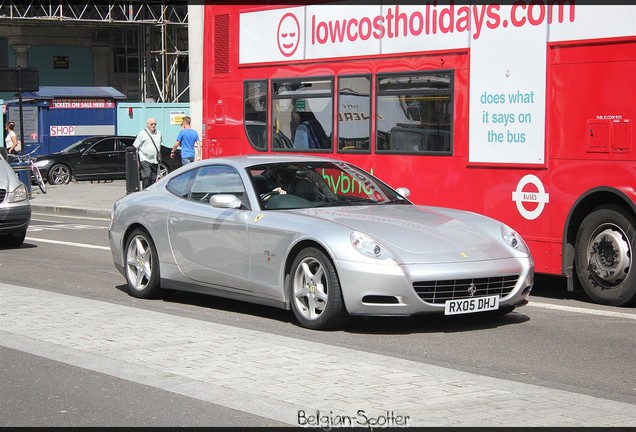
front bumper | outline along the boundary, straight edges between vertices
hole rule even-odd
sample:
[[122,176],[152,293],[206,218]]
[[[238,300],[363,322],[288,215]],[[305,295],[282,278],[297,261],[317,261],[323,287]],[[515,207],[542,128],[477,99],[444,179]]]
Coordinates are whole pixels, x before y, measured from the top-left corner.
[[[443,313],[445,305],[443,300],[429,301],[430,296],[419,296],[413,285],[435,285],[435,281],[476,281],[470,285],[478,285],[484,280],[498,280],[504,278],[511,281],[507,289],[500,290],[499,308],[514,307],[526,304],[534,279],[534,266],[531,258],[520,259],[511,257],[510,259],[461,263],[390,265],[378,265],[362,264],[358,262],[336,261],[343,296],[347,310],[351,315],[396,316],[407,316],[424,313],[438,312]],[[493,291],[471,294],[462,287],[449,295],[456,299],[492,295]]]
[[0,235],[11,234],[26,231],[29,225],[31,217],[31,208],[29,204],[15,203],[17,204],[12,204],[0,206]]

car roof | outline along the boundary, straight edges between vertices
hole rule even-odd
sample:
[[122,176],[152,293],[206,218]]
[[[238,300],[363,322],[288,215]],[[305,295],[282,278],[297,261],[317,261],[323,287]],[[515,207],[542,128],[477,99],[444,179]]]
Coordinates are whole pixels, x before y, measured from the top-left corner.
[[87,136],[82,139],[93,139],[112,138],[136,138],[135,136],[121,135],[90,135],[92,136]]
[[212,161],[216,163],[225,163],[232,164],[239,167],[244,168],[256,165],[274,163],[297,162],[343,162],[334,158],[330,158],[317,156],[278,154],[274,155],[270,154],[262,155],[243,155],[204,159],[208,162]]

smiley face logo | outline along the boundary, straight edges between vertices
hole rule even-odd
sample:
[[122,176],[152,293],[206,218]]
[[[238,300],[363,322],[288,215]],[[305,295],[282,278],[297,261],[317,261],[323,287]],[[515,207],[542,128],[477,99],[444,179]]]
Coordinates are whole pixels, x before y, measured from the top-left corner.
[[300,40],[300,26],[298,20],[294,14],[290,13],[286,13],[281,19],[278,26],[277,36],[278,38],[278,46],[281,53],[286,57],[292,56],[298,48]]

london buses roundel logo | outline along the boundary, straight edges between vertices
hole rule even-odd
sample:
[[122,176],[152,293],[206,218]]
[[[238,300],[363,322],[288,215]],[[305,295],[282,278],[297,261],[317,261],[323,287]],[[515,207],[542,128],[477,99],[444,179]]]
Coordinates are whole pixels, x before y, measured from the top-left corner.
[[[527,220],[534,220],[540,216],[549,200],[549,194],[545,192],[544,186],[539,178],[531,173],[523,177],[519,182],[516,189],[512,194],[512,199],[515,203],[520,214]],[[528,185],[532,185],[532,188],[527,188]]]
[[300,43],[300,26],[297,17],[292,13],[286,13],[281,19],[278,25],[277,35],[278,41],[278,46],[280,51],[283,56],[288,57],[292,56],[296,51]]

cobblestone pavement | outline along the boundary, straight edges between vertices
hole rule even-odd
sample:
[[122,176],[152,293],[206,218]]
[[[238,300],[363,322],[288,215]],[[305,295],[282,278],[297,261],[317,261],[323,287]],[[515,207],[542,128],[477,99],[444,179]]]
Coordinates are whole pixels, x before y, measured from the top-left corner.
[[65,363],[162,389],[297,426],[331,427],[342,426],[606,426],[636,427],[636,410],[633,405],[565,391],[484,376],[366,352],[302,340],[99,301],[0,283],[0,345]]

